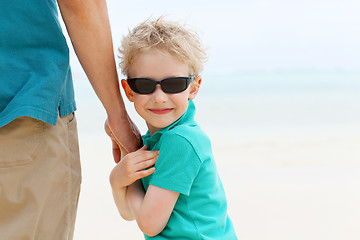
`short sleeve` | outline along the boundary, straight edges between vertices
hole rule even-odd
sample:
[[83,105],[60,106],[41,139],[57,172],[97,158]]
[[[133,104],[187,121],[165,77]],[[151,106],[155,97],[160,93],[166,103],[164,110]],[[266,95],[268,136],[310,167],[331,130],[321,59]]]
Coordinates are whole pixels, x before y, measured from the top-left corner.
[[149,184],[180,193],[185,195],[189,195],[192,184],[199,171],[201,164],[201,162],[192,144],[184,137],[176,134],[166,134],[162,136],[160,148],[159,156],[155,165],[156,170],[153,174]]

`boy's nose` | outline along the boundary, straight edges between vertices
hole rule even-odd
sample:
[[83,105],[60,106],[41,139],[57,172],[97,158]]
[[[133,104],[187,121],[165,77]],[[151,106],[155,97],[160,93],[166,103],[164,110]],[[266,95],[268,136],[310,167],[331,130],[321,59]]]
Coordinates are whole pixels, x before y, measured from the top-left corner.
[[152,95],[153,95],[153,98],[155,102],[165,102],[167,100],[167,96],[168,97],[166,93],[162,90],[160,85],[157,85],[155,90]]

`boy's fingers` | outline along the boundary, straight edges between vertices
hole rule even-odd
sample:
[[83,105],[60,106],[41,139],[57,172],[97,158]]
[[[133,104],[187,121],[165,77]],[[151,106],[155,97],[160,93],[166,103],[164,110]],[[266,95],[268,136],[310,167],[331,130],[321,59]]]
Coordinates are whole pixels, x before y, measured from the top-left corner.
[[134,157],[136,157],[142,154],[147,151],[147,147],[148,146],[144,145],[142,147],[135,151],[128,154]]
[[150,151],[144,150],[146,151],[139,151],[134,153],[134,158],[136,158],[137,159],[133,162],[135,163],[139,163],[143,161],[146,161],[153,158],[157,157],[159,155],[159,151]]
[[157,157],[154,157],[154,158],[144,161],[141,162],[137,164],[138,171],[142,170],[151,166],[154,165],[157,159]]
[[136,180],[137,180],[150,175],[156,170],[155,167],[153,167],[146,170],[143,170],[136,173]]

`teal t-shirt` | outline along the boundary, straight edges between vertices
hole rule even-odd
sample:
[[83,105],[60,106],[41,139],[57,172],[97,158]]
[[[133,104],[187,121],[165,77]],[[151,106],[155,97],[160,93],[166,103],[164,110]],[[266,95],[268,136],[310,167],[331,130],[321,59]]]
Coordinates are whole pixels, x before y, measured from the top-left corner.
[[187,111],[181,118],[171,125],[162,129],[150,136],[149,132],[143,136],[143,141],[149,150],[160,150],[158,159],[155,165],[156,171],[151,175],[142,179],[143,186],[147,191],[149,184],[180,193],[179,197],[171,215],[168,224],[161,233],[154,237],[150,237],[145,235],[145,239],[194,239],[232,240],[237,239],[233,225],[227,213],[227,204],[224,189],[218,174],[212,152],[210,140],[197,124],[194,119],[195,111],[194,103],[190,99]]
[[49,123],[55,125],[58,115],[64,116],[76,110],[73,86],[69,62],[69,50],[59,22],[56,0],[0,0],[0,36],[0,128],[18,117],[25,116],[29,116]]

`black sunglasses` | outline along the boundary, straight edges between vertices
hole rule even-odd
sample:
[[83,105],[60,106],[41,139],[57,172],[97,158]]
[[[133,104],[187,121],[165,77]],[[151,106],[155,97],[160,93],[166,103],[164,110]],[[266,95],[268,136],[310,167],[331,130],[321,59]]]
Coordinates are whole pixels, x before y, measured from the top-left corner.
[[151,79],[145,78],[131,78],[127,79],[127,81],[132,91],[133,91],[139,94],[150,94],[154,92],[157,84],[161,84],[160,85],[163,92],[172,94],[173,93],[179,93],[185,91],[191,82],[192,81],[194,80],[195,76],[192,76],[188,77],[177,77],[167,78],[160,81],[156,81]]

